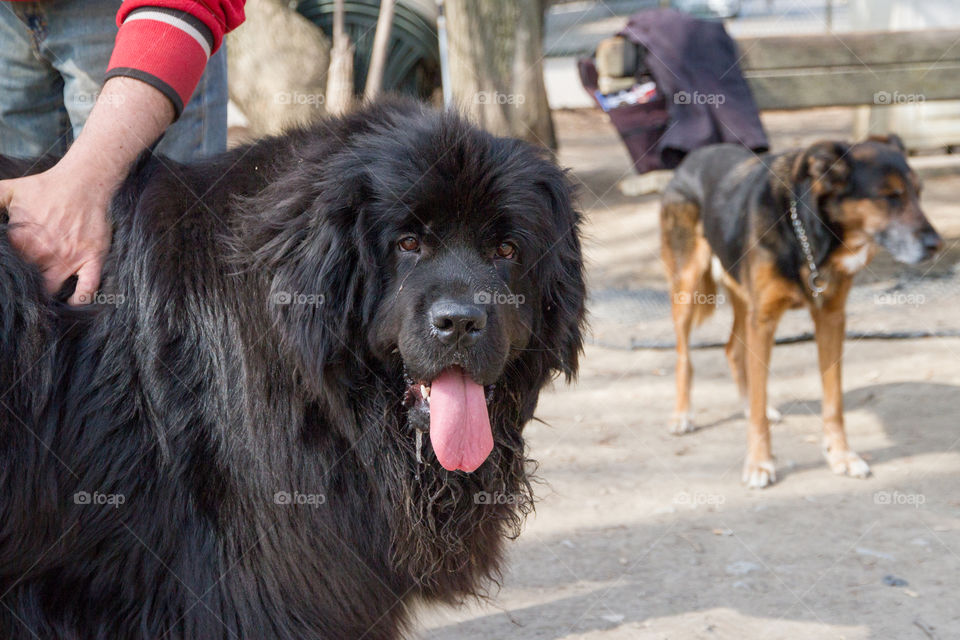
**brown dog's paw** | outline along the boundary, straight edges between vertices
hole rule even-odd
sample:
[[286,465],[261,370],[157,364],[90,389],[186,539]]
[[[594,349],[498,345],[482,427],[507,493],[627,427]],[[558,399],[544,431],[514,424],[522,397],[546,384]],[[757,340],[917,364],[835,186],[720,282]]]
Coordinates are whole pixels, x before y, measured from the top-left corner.
[[850,450],[843,450],[834,452],[828,451],[824,454],[832,471],[836,474],[841,475],[845,475],[856,478],[866,478],[872,474],[868,464],[856,453]]
[[764,488],[776,482],[776,474],[773,460],[757,461],[751,461],[748,459],[744,465],[742,480],[749,488],[753,489]]
[[[770,424],[782,422],[783,418],[781,412],[772,406],[767,406],[766,413],[768,421]],[[749,421],[750,415],[749,404],[744,404],[744,417]]]
[[696,430],[696,426],[694,425],[690,413],[675,415],[669,430],[673,435],[681,435],[690,433]]

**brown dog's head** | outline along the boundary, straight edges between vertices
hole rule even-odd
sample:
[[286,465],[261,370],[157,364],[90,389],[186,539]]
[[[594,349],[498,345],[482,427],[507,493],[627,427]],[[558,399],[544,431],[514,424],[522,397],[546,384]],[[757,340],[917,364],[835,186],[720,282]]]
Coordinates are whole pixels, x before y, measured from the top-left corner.
[[861,235],[887,249],[897,261],[913,264],[929,258],[942,246],[942,240],[923,213],[919,202],[921,186],[919,178],[908,165],[902,140],[896,134],[883,137],[875,136],[854,145],[830,141],[815,143],[799,155],[794,167],[794,182],[816,200],[817,207],[846,233]]

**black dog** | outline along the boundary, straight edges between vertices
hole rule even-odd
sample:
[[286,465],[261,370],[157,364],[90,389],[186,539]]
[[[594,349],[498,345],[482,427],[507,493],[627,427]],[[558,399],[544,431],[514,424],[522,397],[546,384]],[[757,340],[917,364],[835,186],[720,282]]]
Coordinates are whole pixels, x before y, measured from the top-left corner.
[[691,431],[689,400],[692,372],[689,355],[690,327],[710,313],[716,301],[716,279],[720,279],[730,293],[735,319],[726,352],[749,418],[748,450],[742,479],[751,487],[764,487],[775,481],[769,431],[769,416],[776,413],[767,407],[766,384],[776,325],[786,309],[807,306],[813,318],[823,386],[824,453],[833,472],[864,478],[870,471],[865,461],[849,448],[844,430],[841,379],[842,350],[845,333],[845,304],[855,273],[867,265],[880,245],[898,260],[912,264],[932,256],[942,242],[919,206],[920,181],[907,164],[903,142],[894,135],[855,144],[826,141],[782,154],[758,156],[737,145],[713,145],[693,152],[683,161],[664,193],[661,217],[662,257],[671,283],[673,316],[677,338],[677,396],[673,429],[676,434]]
[[[533,415],[539,391],[557,372],[574,375],[581,346],[584,292],[577,214],[565,174],[539,152],[522,142],[493,137],[456,118],[408,102],[391,102],[317,127],[262,141],[190,167],[148,157],[135,168],[112,203],[113,247],[95,303],[75,310],[45,296],[39,272],[14,254],[4,229],[0,236],[0,636],[4,638],[395,639],[409,623],[408,605],[416,600],[455,602],[480,592],[499,572],[503,539],[514,534],[532,504],[521,428]],[[19,176],[28,163],[3,159],[0,177]]]

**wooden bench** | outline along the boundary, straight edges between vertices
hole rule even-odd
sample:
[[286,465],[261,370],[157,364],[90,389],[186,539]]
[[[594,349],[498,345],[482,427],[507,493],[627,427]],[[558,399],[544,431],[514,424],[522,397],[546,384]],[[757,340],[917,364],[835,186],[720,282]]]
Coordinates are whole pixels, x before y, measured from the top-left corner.
[[741,52],[740,66],[761,110],[910,103],[911,99],[926,102],[940,100],[960,99],[960,29],[914,31],[854,32],[814,35],[745,37],[736,39]]
[[[736,39],[741,53],[739,64],[760,110],[794,110],[824,107],[876,106],[934,102],[940,100],[960,100],[960,29],[926,29],[917,31],[847,32],[831,34],[742,37]],[[923,177],[960,174],[960,154],[916,157],[910,162]],[[653,172],[621,180],[620,190],[628,196],[659,191],[665,184],[671,172]],[[960,119],[956,126],[942,136],[945,147],[960,146]]]

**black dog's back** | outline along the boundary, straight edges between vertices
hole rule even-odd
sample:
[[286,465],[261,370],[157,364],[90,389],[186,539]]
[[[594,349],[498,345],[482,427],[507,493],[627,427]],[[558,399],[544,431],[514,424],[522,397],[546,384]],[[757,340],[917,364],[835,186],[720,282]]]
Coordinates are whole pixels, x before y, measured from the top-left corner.
[[[278,173],[299,162],[290,150],[312,134],[301,130],[189,166],[144,154],[121,186],[110,205],[113,238],[96,304],[75,308],[46,293],[39,269],[26,261],[10,246],[5,219],[0,229],[0,489],[0,615],[1,638],[280,638],[395,637],[403,611],[395,596],[411,588],[388,579],[370,588],[364,581],[383,569],[391,540],[379,511],[360,524],[346,516],[357,503],[374,500],[360,474],[347,478],[329,472],[259,487],[255,481],[265,446],[252,447],[250,431],[276,424],[290,430],[271,439],[270,462],[302,472],[308,467],[297,441],[305,430],[321,432],[330,470],[355,456],[345,438],[324,432],[316,408],[294,415],[293,402],[283,403],[284,416],[247,425],[246,412],[269,412],[264,399],[292,378],[285,363],[263,344],[270,325],[261,319],[269,294],[254,285],[267,279],[263,269],[233,269],[226,255],[240,250],[237,199],[260,192]],[[327,543],[309,543],[303,532],[311,528],[274,500],[274,491],[300,489],[330,497],[320,520]],[[57,161],[0,158],[0,178],[15,178],[45,170]],[[334,135],[304,152],[313,160],[343,140]],[[301,583],[301,570],[322,563],[322,580]],[[247,509],[264,519],[240,527],[236,515]],[[352,594],[345,603],[329,594]],[[251,586],[263,578],[273,586]]]
[[773,156],[767,155],[759,156],[741,146],[733,144],[719,144],[700,148],[689,154],[679,166],[664,193],[664,215],[668,216],[677,204],[696,207],[699,221],[703,227],[703,234],[710,245],[712,252],[731,275],[737,278],[747,239],[751,201],[759,197],[758,190],[764,182],[757,178],[769,171],[768,163]]
[[[226,256],[243,250],[237,199],[257,193],[281,172],[304,161],[293,148],[315,163],[346,137],[298,131],[189,166],[144,154],[110,204],[114,237],[96,304],[75,308],[46,294],[39,269],[22,259],[10,244],[4,220],[0,236],[0,497],[0,638],[180,638],[395,638],[407,611],[397,600],[414,586],[390,570],[390,531],[367,477],[353,469],[356,452],[317,407],[289,389],[295,376],[268,337],[269,272],[264,268],[234,268]],[[43,170],[55,162],[0,158],[0,177],[18,177]],[[325,495],[326,503],[295,509],[275,500],[277,490]],[[263,482],[267,464],[285,469],[286,479]],[[309,431],[320,453],[321,470],[302,440]],[[317,176],[303,170],[301,183],[308,186]],[[357,507],[366,512],[363,520],[351,516]],[[310,200],[314,192],[288,194]],[[270,394],[290,398],[277,404]]]

